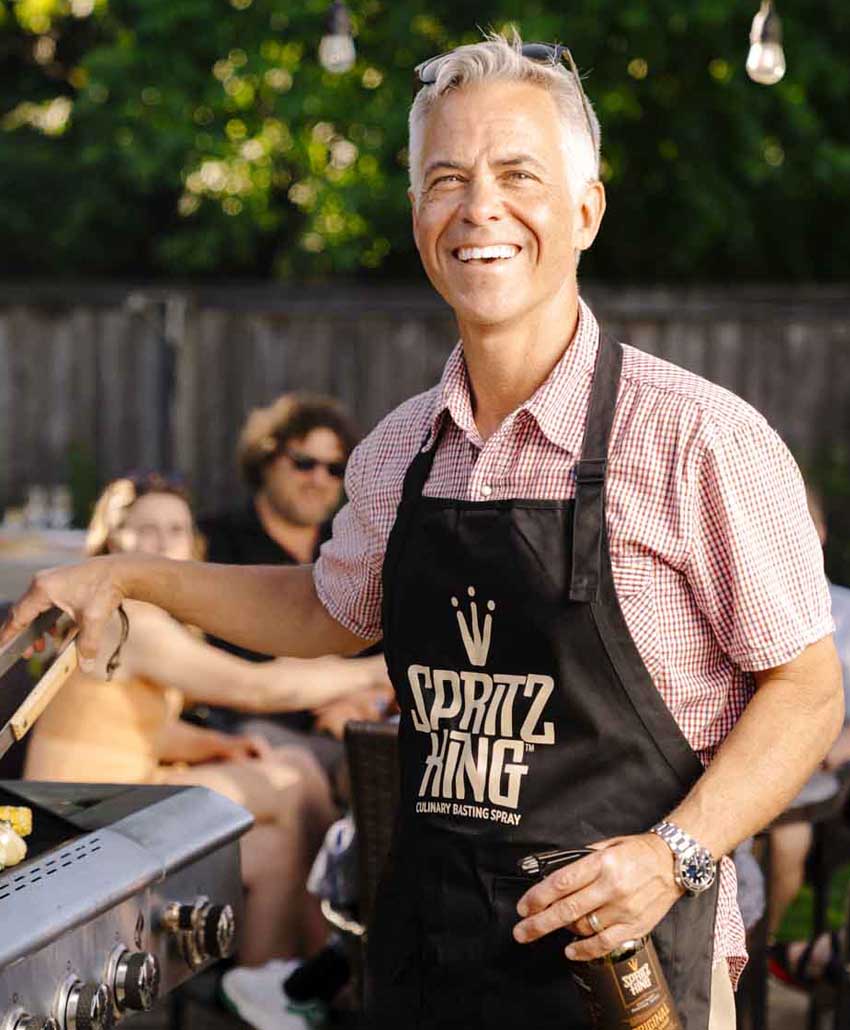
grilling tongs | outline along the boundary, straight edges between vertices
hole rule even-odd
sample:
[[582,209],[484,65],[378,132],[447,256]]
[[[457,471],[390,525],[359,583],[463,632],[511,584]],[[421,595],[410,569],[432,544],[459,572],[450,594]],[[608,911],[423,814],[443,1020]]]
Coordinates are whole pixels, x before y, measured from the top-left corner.
[[[23,738],[51,701],[78,667],[78,657],[73,635],[46,672],[34,685],[23,702],[0,730],[0,758],[13,746]],[[29,627],[9,642],[0,652],[0,690],[2,690],[2,680],[6,673],[37,640],[52,629],[63,614],[60,609],[53,607],[37,617]]]

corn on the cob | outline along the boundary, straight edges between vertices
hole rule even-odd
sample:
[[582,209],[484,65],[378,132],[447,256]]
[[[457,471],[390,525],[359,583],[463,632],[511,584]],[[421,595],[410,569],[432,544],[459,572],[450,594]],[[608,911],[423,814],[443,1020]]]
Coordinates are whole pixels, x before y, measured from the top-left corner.
[[30,808],[19,806],[4,806],[0,805],[0,822],[7,822],[18,835],[25,837],[29,835],[32,831],[32,812]]

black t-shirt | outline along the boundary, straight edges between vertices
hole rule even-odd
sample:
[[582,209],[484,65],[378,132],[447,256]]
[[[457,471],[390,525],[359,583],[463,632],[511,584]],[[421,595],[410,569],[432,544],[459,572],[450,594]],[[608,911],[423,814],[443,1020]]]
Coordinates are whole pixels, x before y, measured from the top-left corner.
[[[272,564],[291,565],[300,564],[296,558],[267,534],[252,503],[242,509],[200,519],[198,525],[207,542],[207,560],[214,563],[248,565],[268,565]],[[268,656],[242,648],[228,642],[209,637],[211,643],[240,657],[255,661],[270,660]],[[331,520],[321,525],[313,559],[317,558],[321,545],[331,536]]]
[[[262,524],[253,504],[248,504],[245,508],[199,519],[199,527],[206,539],[208,560],[215,563],[234,564],[278,564],[289,565],[298,564],[298,560],[289,552],[268,535]],[[313,559],[317,558],[322,544],[331,537],[331,520],[319,526],[319,535]]]
[[[273,564],[290,565],[300,564],[296,558],[267,534],[253,504],[249,504],[242,509],[199,518],[198,525],[207,542],[207,561],[220,564],[265,565]],[[207,636],[209,643],[244,659],[258,662],[271,660],[271,656],[252,651],[212,636]],[[291,728],[308,732],[315,720],[310,711],[281,713],[273,719]],[[232,729],[234,725],[232,713],[225,710],[213,710],[202,721]],[[331,535],[331,521],[321,525],[314,557],[318,556],[320,546]]]
[[[296,558],[267,534],[253,504],[249,503],[245,508],[199,519],[198,525],[207,542],[207,561],[224,564],[265,565],[273,564],[290,565],[300,564]],[[278,722],[296,729],[308,731],[315,720],[310,711],[283,713],[274,717]],[[208,636],[208,643],[251,661],[268,661],[270,656],[251,651],[215,637]],[[317,558],[322,544],[331,537],[332,519],[320,525],[313,561]],[[363,656],[383,653],[382,641],[363,651]],[[220,721],[226,722],[228,718],[223,710],[218,713]]]

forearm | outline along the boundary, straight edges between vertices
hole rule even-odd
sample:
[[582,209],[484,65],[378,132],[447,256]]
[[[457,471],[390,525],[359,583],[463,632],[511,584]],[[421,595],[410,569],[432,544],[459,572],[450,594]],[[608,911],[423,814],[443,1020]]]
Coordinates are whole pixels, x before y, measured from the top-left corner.
[[252,684],[246,691],[236,693],[230,703],[257,714],[314,708],[353,694],[358,694],[386,680],[386,667],[382,654],[364,658],[343,658],[331,655],[309,660],[283,658],[273,662],[254,664],[251,677]]
[[821,761],[842,727],[844,709],[839,674],[829,655],[824,655],[818,676],[802,682],[798,676],[784,676],[781,670],[765,679],[709,767],[682,803],[667,817],[710,849],[716,857],[731,852],[740,841],[762,829],[786,808]]
[[151,603],[167,611],[181,622],[197,626],[206,632],[245,648],[267,654],[310,658],[322,655],[355,653],[366,644],[346,630],[330,616],[316,595],[311,566],[232,566],[135,558],[120,558],[119,582],[126,596]]

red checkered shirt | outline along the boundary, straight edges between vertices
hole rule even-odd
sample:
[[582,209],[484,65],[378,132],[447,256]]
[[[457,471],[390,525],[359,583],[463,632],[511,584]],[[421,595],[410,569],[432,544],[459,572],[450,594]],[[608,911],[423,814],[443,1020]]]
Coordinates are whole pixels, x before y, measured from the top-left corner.
[[[762,416],[735,395],[660,359],[625,345],[622,376],[611,440],[607,484],[607,520],[615,584],[628,628],[657,688],[693,749],[707,765],[753,695],[753,672],[784,664],[833,630],[820,544],[808,513],[801,475],[790,453]],[[451,352],[439,385],[405,402],[381,422],[353,453],[345,480],[349,501],[335,519],[332,539],[324,545],[314,573],[318,596],[333,618],[365,640],[381,636],[381,574],[387,539],[395,518],[405,472],[429,430],[448,420],[424,494],[462,500],[567,499],[574,494],[573,470],[580,453],[599,332],[593,312],[581,301],[575,338],[544,384],[484,443],[475,425],[462,343]],[[722,859],[714,956],[727,958],[735,981],[746,960],[744,928],[736,899],[736,877],[732,860]]]

